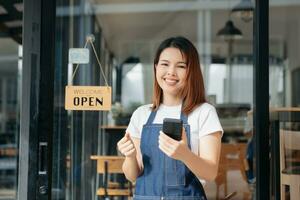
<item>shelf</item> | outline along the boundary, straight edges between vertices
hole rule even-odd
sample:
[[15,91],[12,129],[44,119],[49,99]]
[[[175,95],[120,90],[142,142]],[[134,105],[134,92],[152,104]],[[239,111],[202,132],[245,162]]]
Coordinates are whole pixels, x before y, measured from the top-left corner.
[[125,129],[128,127],[126,126],[122,126],[108,125],[104,125],[99,127],[102,129]]

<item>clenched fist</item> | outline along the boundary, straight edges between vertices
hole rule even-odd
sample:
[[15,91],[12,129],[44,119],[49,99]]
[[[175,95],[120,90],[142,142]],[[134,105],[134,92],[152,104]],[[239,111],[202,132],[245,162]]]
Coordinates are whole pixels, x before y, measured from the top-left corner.
[[136,150],[133,142],[129,134],[130,133],[125,133],[125,135],[117,144],[118,149],[120,152],[122,154],[127,157],[134,158],[136,155]]

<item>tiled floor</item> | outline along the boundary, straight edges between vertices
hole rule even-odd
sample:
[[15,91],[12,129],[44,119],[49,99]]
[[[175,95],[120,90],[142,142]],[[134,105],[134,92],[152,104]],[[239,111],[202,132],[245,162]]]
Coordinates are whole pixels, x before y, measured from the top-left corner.
[[[245,182],[241,175],[240,171],[231,171],[227,173],[228,187],[228,194],[229,194],[235,191],[238,192],[236,193],[238,194],[231,198],[231,200],[250,200],[252,195],[249,185]],[[216,198],[216,184],[213,182],[207,182],[204,188],[206,192],[207,198],[210,200],[215,200]],[[219,191],[219,197],[221,198],[225,197],[224,192],[224,186],[222,185]]]
[[[241,175],[240,171],[229,171],[227,175],[228,183],[228,194],[229,194],[235,191],[237,192],[237,195],[236,195],[232,198],[229,200],[251,200],[251,193],[249,185],[244,181]],[[205,188],[206,193],[208,200],[215,200],[216,198],[216,184],[213,182],[207,182],[204,188]],[[8,197],[10,197],[15,196],[14,191],[2,189],[0,191],[0,200],[5,199],[5,200],[12,199]],[[220,189],[219,194],[220,198],[222,198],[225,196],[224,193],[224,189],[223,184]]]

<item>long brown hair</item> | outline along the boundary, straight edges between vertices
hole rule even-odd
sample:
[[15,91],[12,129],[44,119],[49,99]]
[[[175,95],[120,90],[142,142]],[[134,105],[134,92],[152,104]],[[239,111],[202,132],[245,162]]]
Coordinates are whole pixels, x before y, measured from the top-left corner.
[[172,37],[165,40],[161,43],[156,52],[154,60],[154,82],[153,103],[152,110],[157,110],[163,99],[163,92],[156,79],[156,65],[158,64],[160,56],[163,50],[167,48],[172,47],[179,49],[181,53],[185,56],[187,64],[187,68],[186,81],[184,88],[180,92],[181,97],[183,98],[183,102],[182,109],[183,113],[187,115],[191,113],[197,106],[205,102],[206,102],[205,95],[205,91],[203,78],[202,73],[200,67],[200,63],[198,53],[194,45],[187,39],[179,36],[180,37]]

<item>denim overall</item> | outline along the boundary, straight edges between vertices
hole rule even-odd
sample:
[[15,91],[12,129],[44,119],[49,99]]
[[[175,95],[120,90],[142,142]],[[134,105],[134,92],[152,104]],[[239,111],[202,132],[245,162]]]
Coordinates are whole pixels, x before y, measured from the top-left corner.
[[[159,131],[162,130],[162,124],[153,124],[153,121],[156,115],[156,111],[152,111],[145,125],[143,126],[141,140],[141,150],[144,168],[143,172],[137,179],[136,184],[136,188],[134,196],[134,200],[206,200],[205,192],[200,182],[196,176],[180,161],[170,158],[159,149],[158,144]],[[187,135],[188,143],[190,149],[190,127],[187,122],[187,117],[181,112],[181,119]]]

